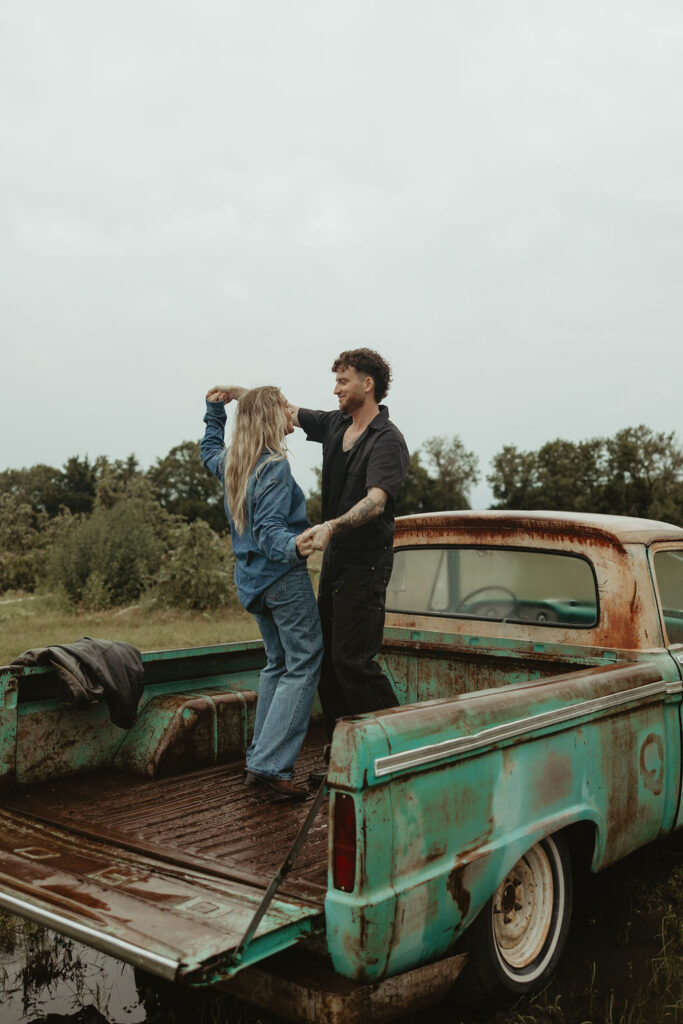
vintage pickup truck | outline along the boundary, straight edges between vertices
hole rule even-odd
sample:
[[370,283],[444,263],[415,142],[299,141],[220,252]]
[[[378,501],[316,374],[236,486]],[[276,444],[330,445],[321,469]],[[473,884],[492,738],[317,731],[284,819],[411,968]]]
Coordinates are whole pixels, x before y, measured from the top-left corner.
[[[311,805],[264,803],[240,782],[263,654],[259,643],[145,654],[146,685],[138,721],[127,733],[110,724],[104,705],[82,713],[59,705],[55,677],[46,669],[0,670],[0,905],[182,985],[221,985],[296,1021],[388,1020],[457,991],[468,976],[470,992],[501,1001],[544,984],[561,956],[571,915],[573,869],[582,863],[598,872],[632,850],[681,826],[681,717],[683,654],[683,528],[638,519],[537,512],[464,512],[406,517],[397,521],[395,565],[387,597],[388,613],[381,659],[401,700],[400,708],[339,721],[332,744],[328,781]],[[301,776],[320,763],[323,735],[315,719],[298,766]]]

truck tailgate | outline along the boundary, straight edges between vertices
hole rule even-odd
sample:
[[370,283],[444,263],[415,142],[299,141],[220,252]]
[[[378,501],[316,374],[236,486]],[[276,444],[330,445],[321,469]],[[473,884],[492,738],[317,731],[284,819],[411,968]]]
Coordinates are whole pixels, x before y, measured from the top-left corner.
[[[237,970],[285,948],[322,927],[325,886],[321,884],[321,853],[326,850],[326,813],[321,811],[299,872],[276,895],[238,965],[232,959],[275,871],[285,856],[307,809],[307,805],[281,806],[256,801],[254,797],[226,799],[232,791],[244,793],[244,786],[234,785],[235,767],[223,765],[192,776],[131,784],[127,792],[116,779],[69,780],[27,789],[5,800],[0,812],[0,906],[163,977],[207,985],[232,976]],[[186,795],[190,787],[201,812],[191,828]],[[277,842],[261,843],[255,829],[268,829]],[[214,803],[197,798],[204,785],[214,794]],[[169,828],[186,831],[171,838]]]

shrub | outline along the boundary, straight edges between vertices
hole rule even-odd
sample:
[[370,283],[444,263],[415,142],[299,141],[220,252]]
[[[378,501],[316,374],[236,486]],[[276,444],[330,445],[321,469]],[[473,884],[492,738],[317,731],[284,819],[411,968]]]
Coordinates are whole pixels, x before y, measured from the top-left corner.
[[168,520],[172,520],[149,495],[125,497],[111,507],[97,507],[89,517],[76,519],[71,528],[63,531],[52,549],[48,574],[50,583],[65,594],[71,603],[99,609],[110,605],[134,601],[154,581],[168,544],[170,533]]
[[193,522],[179,526],[176,532],[173,548],[163,561],[155,594],[158,603],[165,607],[179,607],[198,610],[210,610],[232,602],[235,598],[233,575],[234,562],[229,542],[215,533],[204,520],[198,519]]

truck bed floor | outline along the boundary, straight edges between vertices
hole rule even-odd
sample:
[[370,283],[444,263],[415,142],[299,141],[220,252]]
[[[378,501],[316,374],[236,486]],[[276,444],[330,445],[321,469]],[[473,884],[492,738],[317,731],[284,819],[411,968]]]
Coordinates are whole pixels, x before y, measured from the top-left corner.
[[[310,803],[275,803],[242,783],[243,762],[218,765],[178,776],[154,780],[111,772],[98,772],[21,788],[3,799],[4,808],[93,837],[119,843],[127,848],[261,886],[267,885],[288,851],[310,807]],[[322,900],[326,885],[328,824],[326,803],[315,821],[283,890]],[[294,779],[304,783],[310,770],[321,768],[324,738],[321,732],[309,736],[298,758]]]

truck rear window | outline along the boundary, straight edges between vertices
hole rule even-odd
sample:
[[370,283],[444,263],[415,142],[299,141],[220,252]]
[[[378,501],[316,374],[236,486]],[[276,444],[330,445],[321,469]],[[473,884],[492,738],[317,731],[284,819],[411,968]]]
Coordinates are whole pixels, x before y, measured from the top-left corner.
[[683,643],[683,549],[659,550],[654,555],[654,568],[664,616],[664,623],[668,644],[674,644]]
[[598,600],[595,576],[590,563],[581,557],[518,549],[446,547],[399,548],[395,553],[394,568],[387,591],[387,610],[406,613],[552,625],[563,625],[584,628],[595,625],[598,618]]

